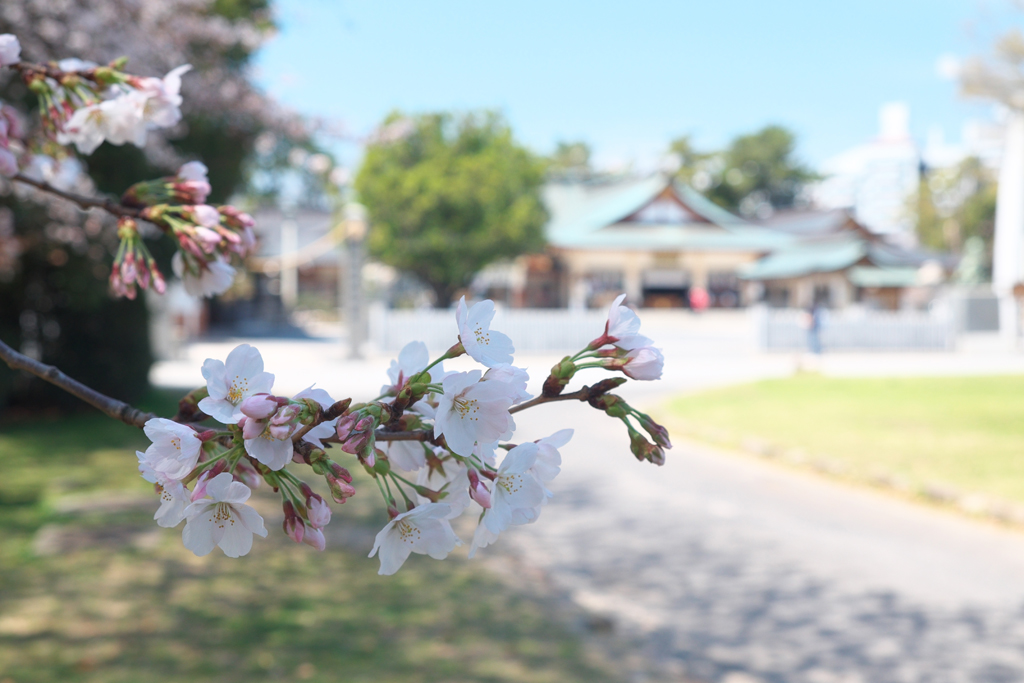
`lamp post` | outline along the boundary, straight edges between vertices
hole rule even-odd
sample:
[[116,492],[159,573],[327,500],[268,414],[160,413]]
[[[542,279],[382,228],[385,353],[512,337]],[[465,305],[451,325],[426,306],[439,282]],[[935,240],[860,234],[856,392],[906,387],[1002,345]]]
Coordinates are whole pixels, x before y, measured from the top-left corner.
[[348,329],[349,359],[362,359],[361,348],[363,340],[363,304],[362,273],[364,241],[367,230],[366,208],[357,203],[347,203],[344,209],[343,219],[345,248],[339,252],[339,294],[343,303],[344,315]]

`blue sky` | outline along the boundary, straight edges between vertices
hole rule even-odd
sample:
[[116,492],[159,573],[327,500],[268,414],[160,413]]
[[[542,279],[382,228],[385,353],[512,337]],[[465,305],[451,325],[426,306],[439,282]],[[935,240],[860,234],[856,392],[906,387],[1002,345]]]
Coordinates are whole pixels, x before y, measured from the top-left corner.
[[[940,77],[935,66],[941,55],[966,56],[985,52],[993,36],[1023,22],[1024,12],[1013,13],[1007,0],[739,0],[601,2],[520,0],[516,2],[368,0],[275,0],[276,16],[282,31],[257,56],[257,80],[287,107],[338,123],[354,134],[365,134],[394,107],[409,112],[490,108],[503,111],[521,142],[544,154],[560,140],[583,140],[591,144],[599,162],[610,165],[632,161],[652,165],[673,137],[690,133],[701,148],[720,148],[736,135],[776,122],[797,132],[801,157],[813,165],[876,134],[878,106],[897,99],[911,105],[911,133],[922,142],[930,126],[942,125],[948,140],[959,140],[961,124],[969,117],[990,117],[989,106],[959,100],[955,83]],[[352,144],[341,148],[347,164],[357,161],[358,149]]]

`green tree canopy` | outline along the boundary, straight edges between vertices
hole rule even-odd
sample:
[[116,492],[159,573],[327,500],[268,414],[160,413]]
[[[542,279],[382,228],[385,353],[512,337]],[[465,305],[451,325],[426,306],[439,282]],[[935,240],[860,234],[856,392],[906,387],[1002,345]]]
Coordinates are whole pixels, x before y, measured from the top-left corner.
[[[361,202],[367,207],[371,224],[368,240],[369,252],[384,263],[417,276],[434,291],[436,307],[447,307],[458,289],[467,285],[475,273],[491,262],[541,248],[544,243],[542,228],[547,217],[539,192],[544,176],[544,163],[516,142],[507,123],[497,114],[486,112],[458,116],[444,112],[412,116],[408,134],[397,140],[382,141],[369,147],[354,184]],[[391,127],[403,117],[395,112],[383,124]]]
[[557,144],[555,151],[548,160],[548,172],[550,177],[554,179],[577,180],[587,179],[593,175],[593,169],[591,165],[591,150],[589,145],[583,141],[569,142],[562,141]]
[[678,139],[671,144],[670,151],[678,156],[680,161],[679,176],[722,207],[741,214],[763,216],[773,210],[792,207],[805,184],[819,177],[795,158],[795,135],[785,127],[770,125],[754,133],[736,137],[725,150],[715,153],[701,153],[694,148],[688,136]]
[[997,187],[995,174],[976,157],[969,157],[955,167],[930,170],[921,181],[918,192],[910,201],[908,210],[916,219],[916,230],[921,244],[933,249],[960,253],[969,238],[977,237],[984,246],[982,268],[989,269],[991,265],[995,218]]

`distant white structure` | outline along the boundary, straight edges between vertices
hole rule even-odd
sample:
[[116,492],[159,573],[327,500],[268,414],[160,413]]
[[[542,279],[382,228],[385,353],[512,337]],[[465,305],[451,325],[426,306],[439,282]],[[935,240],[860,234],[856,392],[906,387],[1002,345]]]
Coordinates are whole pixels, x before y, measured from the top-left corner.
[[852,148],[826,161],[820,169],[826,179],[815,186],[811,193],[814,204],[823,209],[851,208],[859,222],[876,232],[887,234],[906,245],[914,244],[913,215],[908,211],[907,200],[917,189],[922,166],[929,168],[945,168],[953,166],[970,156],[976,156],[992,169],[1000,167],[1004,147],[1005,125],[999,111],[994,121],[969,121],[964,124],[960,144],[946,143],[942,128],[932,128],[922,149],[909,134],[909,107],[902,101],[884,104],[879,110],[879,134],[873,141]]
[[879,113],[879,136],[872,141],[855,147],[828,160],[821,166],[821,172],[828,177],[812,190],[812,197],[815,204],[822,208],[852,208],[858,220],[873,231],[912,241],[913,223],[906,211],[907,197],[916,190],[920,173],[921,153],[909,133],[909,107],[904,103],[896,102],[883,105]]

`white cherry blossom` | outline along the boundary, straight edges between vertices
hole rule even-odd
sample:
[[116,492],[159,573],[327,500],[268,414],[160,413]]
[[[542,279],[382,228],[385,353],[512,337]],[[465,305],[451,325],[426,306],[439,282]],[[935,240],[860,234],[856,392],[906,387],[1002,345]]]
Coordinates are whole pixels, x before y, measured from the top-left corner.
[[200,182],[208,182],[208,169],[206,165],[200,161],[191,161],[182,165],[177,172],[177,177],[183,181]]
[[195,297],[211,297],[221,294],[231,287],[235,276],[235,269],[219,256],[202,264],[186,265],[182,252],[178,250],[172,258],[172,268],[175,274],[181,279],[188,294]]
[[294,450],[294,446],[289,434],[287,438],[281,439],[276,438],[267,426],[257,437],[250,439],[244,439],[244,446],[246,453],[274,471],[280,470],[291,461]]
[[8,66],[20,62],[20,55],[21,47],[18,38],[12,34],[0,34],[0,67]]
[[199,401],[199,408],[215,419],[224,424],[236,424],[243,415],[239,407],[244,400],[255,394],[270,393],[274,380],[274,374],[264,372],[263,360],[258,350],[247,344],[242,344],[231,351],[226,360],[208,359],[203,364],[202,373],[207,382],[209,396]]
[[205,497],[189,505],[184,511],[188,521],[183,531],[183,541],[185,546],[199,556],[207,555],[218,545],[228,557],[239,557],[247,554],[251,550],[253,533],[265,538],[268,533],[264,526],[262,517],[251,507],[245,504],[252,492],[245,484],[234,481],[230,473],[224,472],[206,482]]
[[[547,437],[537,440],[538,451],[536,460],[532,469],[540,481],[544,483],[551,481],[560,473],[561,457],[558,449],[566,445],[573,435],[574,430],[566,428],[559,431]],[[546,492],[549,498],[551,492]]]
[[422,441],[392,441],[387,446],[387,455],[392,466],[405,472],[412,472],[422,469],[426,463],[425,454]]
[[396,516],[377,535],[369,557],[379,553],[380,567],[378,575],[392,575],[402,566],[411,553],[425,554],[435,559],[444,559],[454,548],[461,543],[455,535],[447,518],[451,510],[449,505],[442,503],[428,503]]
[[509,410],[513,402],[514,389],[508,383],[493,381],[480,381],[481,375],[479,370],[450,375],[442,381],[443,393],[439,398],[434,425],[434,437],[444,435],[449,448],[459,455],[467,456],[471,454],[476,442],[487,443],[497,440],[516,427]]
[[397,359],[391,361],[387,374],[391,384],[382,387],[382,393],[393,388],[400,388],[409,377],[422,371],[430,362],[427,346],[421,341],[412,341],[405,345],[400,351]]
[[483,380],[488,381],[499,381],[504,382],[510,385],[510,389],[513,399],[513,404],[518,404],[532,398],[532,395],[527,392],[526,389],[529,378],[528,372],[524,369],[505,364],[490,368],[483,374]]
[[333,420],[322,422],[312,428],[302,436],[302,440],[308,442],[317,448],[323,449],[324,445],[321,439],[328,438],[336,433],[336,427],[337,423],[340,418],[335,418]]
[[179,480],[187,476],[196,466],[201,450],[202,442],[192,428],[164,418],[154,418],[147,421],[144,428],[145,435],[153,442],[145,452],[154,470],[174,479]]
[[661,378],[663,370],[664,358],[661,350],[649,345],[643,345],[628,351],[622,370],[629,377],[638,380],[656,380]]
[[149,455],[143,452],[137,451],[140,475],[147,481],[159,485],[160,489],[160,506],[153,516],[159,526],[166,528],[172,528],[178,525],[184,518],[184,510],[191,502],[189,492],[182,483],[154,469]]
[[511,363],[513,359],[514,347],[510,338],[506,335],[490,328],[490,324],[494,316],[494,303],[490,300],[481,301],[468,308],[463,296],[457,305],[456,314],[460,340],[467,354],[480,363],[491,368]]
[[[453,519],[461,514],[470,504],[468,471],[465,465],[453,460],[443,462],[443,471],[439,469],[423,468],[417,474],[416,483],[436,491],[443,491],[447,494],[442,502],[448,505],[451,509],[447,519]],[[438,448],[434,451],[440,456],[446,455],[446,450]],[[424,503],[430,502],[426,498],[418,497],[419,502]]]
[[497,479],[493,483],[491,499],[491,508],[486,511],[482,521],[492,533],[499,533],[514,523],[527,523],[534,520],[537,515],[536,509],[543,504],[545,497],[543,486],[531,470],[536,462],[539,448],[537,444],[528,442],[515,447],[506,454],[499,467]]
[[163,79],[153,78],[141,78],[136,80],[137,90],[145,96],[144,119],[153,127],[166,128],[176,125],[181,119],[180,106],[183,100],[180,94],[181,84],[181,76],[193,68],[186,64],[171,70]]
[[[468,555],[469,559],[474,557],[478,549],[485,548],[494,543],[501,533],[491,531],[482,520],[477,526],[474,532]],[[484,512],[486,517],[487,511]]]
[[609,310],[605,334],[615,339],[614,344],[624,350],[628,350],[642,346],[648,346],[652,343],[650,339],[639,334],[640,320],[636,313],[622,304],[627,294],[621,294],[613,302]]

